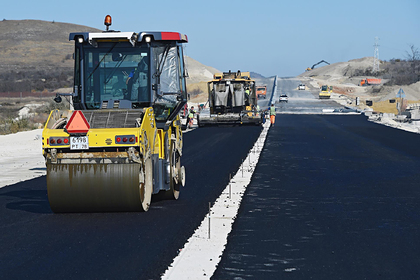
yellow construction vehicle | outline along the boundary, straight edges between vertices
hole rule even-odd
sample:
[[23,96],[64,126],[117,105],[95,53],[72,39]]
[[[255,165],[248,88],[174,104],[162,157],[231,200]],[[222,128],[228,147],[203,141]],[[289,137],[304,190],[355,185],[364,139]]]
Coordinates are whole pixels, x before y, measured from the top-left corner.
[[185,183],[185,169],[181,166],[182,146],[182,133],[179,112],[187,102],[187,97],[182,43],[188,42],[186,35],[173,32],[121,32],[109,30],[112,18],[108,15],[105,20],[107,31],[100,33],[70,33],[69,40],[75,40],[74,92],[70,94],[57,94],[55,99],[58,103],[63,95],[70,100],[70,110],[54,110],[50,114],[42,134],[42,148],[46,163],[48,197],[51,208],[54,212],[98,212],[121,211],[147,211],[150,205],[152,194],[159,194],[167,198],[178,199],[180,189]]
[[307,69],[304,71],[310,71],[314,69],[315,67],[316,66],[322,63],[325,63],[329,65],[331,64],[327,62],[328,61],[322,60],[318,62],[313,65],[312,66],[312,67],[305,68]]
[[255,87],[255,81],[251,79],[249,72],[240,72],[242,71],[233,72],[229,71],[229,72],[218,73],[214,74],[213,80],[208,82],[208,98],[209,110],[203,110],[198,116],[198,124],[200,127],[206,125],[231,124],[262,124],[262,117],[257,110],[257,99]]
[[332,86],[324,85],[322,85],[321,88],[321,90],[319,94],[319,99],[329,99],[331,97],[331,93],[333,88]]

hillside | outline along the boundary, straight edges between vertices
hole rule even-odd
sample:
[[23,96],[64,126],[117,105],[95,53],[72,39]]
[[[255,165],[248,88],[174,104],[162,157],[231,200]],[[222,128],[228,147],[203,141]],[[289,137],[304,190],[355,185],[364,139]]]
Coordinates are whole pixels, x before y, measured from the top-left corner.
[[11,70],[25,68],[28,66],[37,67],[55,66],[56,67],[72,67],[72,56],[74,43],[69,41],[69,32],[96,32],[100,30],[73,24],[35,20],[4,20],[0,22],[0,64],[3,72],[5,68]]
[[220,72],[220,71],[212,67],[207,66],[197,61],[190,57],[186,56],[185,58],[185,62],[189,77],[187,79],[187,84],[191,84],[208,81],[212,79],[214,74]]
[[188,74],[188,78],[186,79],[187,85],[187,90],[189,94],[194,100],[194,102],[199,103],[207,101],[207,81],[212,80],[215,73],[219,73],[220,71],[212,67],[207,66],[187,56],[185,58],[185,62]]
[[64,23],[35,20],[4,20],[0,22],[0,92],[14,92],[53,91],[57,88],[64,87],[71,87],[72,83],[73,69],[73,60],[72,58],[74,43],[69,41],[69,32],[85,32],[99,31],[96,29],[79,25]]
[[[391,104],[388,100],[396,98],[396,94],[401,88],[405,93],[405,99],[412,103],[420,102],[420,81],[409,84],[398,84],[398,80],[394,79],[406,68],[408,62],[404,61],[396,62],[387,62],[381,61],[380,66],[380,71],[377,75],[373,76],[371,72],[373,64],[373,57],[367,57],[356,59],[345,62],[340,62],[316,68],[301,74],[299,77],[313,88],[318,88],[323,84],[333,86],[335,93],[343,95],[353,99],[359,97],[363,103],[367,100],[372,100],[374,105],[372,109],[387,112],[396,113],[395,104]],[[377,86],[367,86],[365,87],[359,86],[361,80],[366,78],[382,78],[382,84]]]
[[[69,33],[74,32],[101,32],[101,30],[89,27],[74,24],[33,20],[4,20],[0,22],[0,92],[12,92],[55,91],[59,88],[71,88],[73,81],[73,62],[74,42],[69,41]],[[214,73],[219,72],[217,69],[206,66],[189,57],[186,57],[186,64],[189,75],[187,82],[189,86],[201,82],[207,81],[211,79]]]

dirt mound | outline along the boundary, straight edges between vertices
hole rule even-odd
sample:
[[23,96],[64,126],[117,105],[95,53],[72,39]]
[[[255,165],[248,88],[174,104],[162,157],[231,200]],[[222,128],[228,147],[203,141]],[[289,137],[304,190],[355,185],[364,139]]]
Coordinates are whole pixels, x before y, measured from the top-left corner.
[[193,84],[201,82],[206,82],[213,79],[213,75],[216,73],[220,72],[220,71],[212,67],[207,66],[187,56],[185,58],[185,62],[189,77],[187,79],[187,84]]
[[329,65],[323,66],[303,73],[298,77],[317,77],[323,79],[341,79],[345,77],[352,77],[356,75],[359,71],[364,71],[370,67],[371,69],[373,65],[373,57],[366,57],[364,58],[356,59],[345,62],[340,62]]
[[207,66],[189,57],[185,57],[185,62],[189,77],[186,79],[187,85],[187,90],[191,97],[191,100],[196,99],[200,102],[207,100],[207,82],[213,79],[213,75],[216,73],[222,72],[212,67]]
[[[398,92],[401,88],[405,93],[405,99],[411,102],[418,102],[420,99],[420,82],[404,86],[389,86],[383,85],[388,81],[382,78],[382,85],[370,86],[359,86],[362,79],[371,78],[380,78],[382,77],[367,76],[362,74],[371,72],[373,65],[373,57],[364,57],[366,58],[355,59],[345,62],[340,62],[325,66],[320,67],[306,72],[298,76],[301,80],[311,84],[316,91],[322,85],[326,85],[333,86],[333,92],[340,95],[344,95],[351,99],[358,97],[363,103],[367,100],[371,100],[374,104],[381,103],[387,106],[381,106],[374,109],[377,110],[382,110],[387,113],[392,107],[393,114],[395,104],[388,104],[390,99],[395,99]],[[380,67],[385,65],[386,62],[381,62]]]
[[403,90],[405,95],[405,99],[413,101],[417,101],[420,100],[420,82],[418,82],[413,84],[405,86],[385,86],[383,91],[387,94],[383,96],[378,100],[383,101],[384,101],[395,98],[400,89],[402,89]]

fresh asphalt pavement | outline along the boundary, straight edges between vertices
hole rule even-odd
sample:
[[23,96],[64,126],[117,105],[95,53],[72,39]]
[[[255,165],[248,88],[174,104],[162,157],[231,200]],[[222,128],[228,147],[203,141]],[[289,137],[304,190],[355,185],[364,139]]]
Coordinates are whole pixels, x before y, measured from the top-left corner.
[[[276,126],[271,128],[259,163],[243,200],[224,254],[213,279],[418,279],[420,262],[416,252],[420,250],[419,231],[419,176],[418,167],[420,162],[419,135],[368,122],[364,116],[282,114],[277,116]],[[164,201],[154,200],[148,213],[52,214],[48,203],[44,176],[0,189],[0,275],[6,279],[158,279],[208,211],[208,202],[214,201],[228,182],[230,174],[235,172],[259,134],[260,127],[210,127],[193,131],[185,135],[183,163],[187,171],[187,186],[182,190],[180,201]],[[303,99],[300,94],[291,97],[287,106],[277,104],[279,110],[294,106],[299,111],[315,102],[321,107],[326,106],[324,102],[311,100],[309,105],[295,105]],[[279,90],[284,85],[297,86],[298,80],[280,79]]]
[[208,202],[213,203],[228,183],[230,175],[236,172],[261,132],[261,126],[239,126],[237,127],[212,127],[195,130],[184,135],[184,145],[182,162],[186,169],[186,185],[181,191],[179,201],[159,200],[154,199],[148,213],[93,213],[53,214],[48,203],[45,176],[1,188],[0,193],[0,279],[159,279],[199,224],[208,211]]
[[222,258],[212,279],[420,279],[420,238],[420,171],[420,135],[384,126],[367,121],[363,115],[295,115],[277,115],[276,124],[270,130],[258,164],[244,197]]

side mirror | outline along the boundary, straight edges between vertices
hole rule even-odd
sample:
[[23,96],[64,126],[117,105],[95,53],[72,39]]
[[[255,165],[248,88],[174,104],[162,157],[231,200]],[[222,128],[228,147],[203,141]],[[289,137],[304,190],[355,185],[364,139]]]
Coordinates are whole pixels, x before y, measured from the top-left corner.
[[55,102],[57,103],[61,103],[62,101],[62,99],[60,95],[59,97],[58,93],[54,99]]
[[112,60],[115,61],[121,61],[123,56],[121,53],[112,53]]

